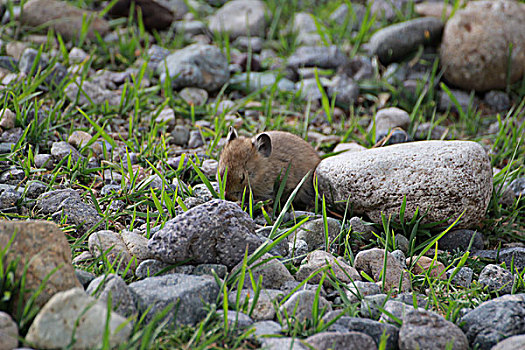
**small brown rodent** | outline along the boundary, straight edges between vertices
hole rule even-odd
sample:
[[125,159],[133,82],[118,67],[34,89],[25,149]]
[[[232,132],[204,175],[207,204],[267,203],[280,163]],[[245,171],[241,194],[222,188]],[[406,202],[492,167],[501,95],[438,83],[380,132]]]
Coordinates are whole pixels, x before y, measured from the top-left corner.
[[318,155],[311,145],[299,137],[288,132],[270,131],[262,133],[252,138],[239,137],[235,129],[230,127],[226,144],[220,156],[219,165],[219,175],[223,177],[227,167],[227,174],[225,194],[228,200],[236,201],[241,199],[245,188],[247,197],[251,188],[254,199],[259,200],[274,199],[279,185],[275,186],[276,181],[284,177],[289,166],[289,171],[282,199],[286,200],[305,175],[310,171],[309,177],[302,185],[294,200],[294,204],[300,207],[306,207],[312,205],[315,195],[313,184],[313,173],[320,160]]

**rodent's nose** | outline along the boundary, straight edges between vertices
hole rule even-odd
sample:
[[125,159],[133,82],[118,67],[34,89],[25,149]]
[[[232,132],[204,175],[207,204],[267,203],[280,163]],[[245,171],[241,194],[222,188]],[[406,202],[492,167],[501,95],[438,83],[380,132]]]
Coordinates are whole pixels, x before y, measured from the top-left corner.
[[230,201],[238,201],[239,199],[237,193],[231,192],[226,192],[225,194],[225,198]]

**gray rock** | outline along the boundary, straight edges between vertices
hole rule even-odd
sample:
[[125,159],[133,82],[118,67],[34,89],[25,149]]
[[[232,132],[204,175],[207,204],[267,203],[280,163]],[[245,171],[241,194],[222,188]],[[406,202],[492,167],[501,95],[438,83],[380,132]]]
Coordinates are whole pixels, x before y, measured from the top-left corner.
[[320,20],[315,18],[311,13],[303,12],[298,12],[294,14],[292,22],[287,26],[290,28],[289,31],[297,35],[296,40],[299,44],[305,45],[309,45],[314,46],[323,44],[323,41],[318,31],[318,25],[320,25],[322,29],[323,27]]
[[[171,266],[172,265],[153,259],[147,259],[139,264],[135,272],[135,276],[140,279],[144,279],[148,277],[151,277],[156,275],[163,270]],[[175,271],[169,270],[171,271],[166,271],[163,275],[171,273],[175,273]],[[179,274],[183,272],[178,271]]]
[[444,319],[441,315],[425,310],[412,310],[407,312],[403,320],[403,324],[400,329],[399,334],[399,346],[400,350],[438,349],[443,349],[468,350],[469,346],[467,338],[460,328],[453,323]]
[[[469,288],[472,281],[473,275],[473,270],[467,266],[463,266],[457,272],[452,279],[451,282],[456,285],[465,288]],[[451,278],[449,277],[458,269],[456,268],[447,271],[447,278]]]
[[209,27],[211,31],[222,33],[227,33],[231,38],[235,38],[239,36],[264,36],[266,27],[266,17],[269,11],[265,3],[259,0],[234,0],[228,2],[217,11],[214,15],[209,18]]
[[369,42],[370,48],[370,52],[378,56],[380,61],[385,65],[393,62],[402,60],[408,55],[416,50],[421,45],[430,45],[437,44],[441,37],[443,29],[443,24],[440,19],[428,17],[424,18],[419,18],[391,25],[381,29],[372,35]]
[[[507,81],[512,84],[520,79],[525,72],[525,22],[521,19],[525,18],[525,9],[518,2],[512,1],[496,0],[498,1],[479,1],[470,3],[463,9],[458,10],[447,22],[444,30],[440,53],[440,63],[445,67],[444,76],[449,82],[465,90],[485,91],[495,89],[504,89],[507,85]],[[509,46],[512,42],[513,49],[509,67]]]
[[338,74],[344,74],[351,78],[355,81],[360,81],[366,79],[372,79],[374,76],[374,65],[373,65],[370,57],[362,56],[355,56],[343,65],[338,68]]
[[263,349],[268,350],[284,350],[282,349],[291,350],[307,350],[308,348],[301,344],[301,340],[297,338],[282,337],[274,338],[260,338],[261,344]]
[[[381,315],[379,322],[387,322],[393,324],[398,327],[400,326],[395,319],[390,316],[393,316],[402,321],[409,312],[415,310],[415,309],[412,305],[408,305],[400,301],[392,300],[387,300],[384,306],[384,311]],[[426,311],[423,309],[418,307],[417,311]]]
[[[43,281],[47,279],[43,289],[34,302],[36,306],[43,306],[55,293],[81,286],[75,275],[71,262],[71,248],[63,232],[53,223],[46,221],[0,221],[0,247],[5,247],[16,231],[15,238],[9,249],[9,253],[4,259],[3,263],[7,264],[14,259],[20,259],[14,278],[17,280],[21,278],[27,260],[27,269],[25,287],[28,291],[35,291],[42,285]],[[27,302],[33,293],[24,293],[24,302]]]
[[[53,349],[66,347],[73,341],[74,349],[88,349],[101,345],[105,334],[106,328],[107,308],[103,305],[94,303],[94,299],[86,295],[82,289],[76,288],[55,294],[37,315],[27,333],[26,340],[38,348],[43,349]],[[123,317],[113,313],[109,317],[108,327],[109,331],[109,345],[113,347],[127,340],[131,333],[131,325]]]
[[[262,276],[262,288],[281,289],[287,282],[296,281],[282,262],[267,253],[257,260],[252,263],[249,267],[255,282],[259,280],[260,276]],[[253,288],[250,279],[246,277],[244,287],[247,288]],[[242,268],[242,260],[238,265],[233,268],[232,273],[233,273]]]
[[448,251],[452,252],[458,249],[462,251],[466,251],[474,235],[471,251],[482,250],[484,247],[483,236],[481,233],[470,230],[462,229],[460,230],[456,230],[450,231],[443,236],[443,237],[439,239],[438,244],[439,249]]
[[444,113],[450,111],[457,113],[461,110],[466,113],[469,109],[473,109],[477,107],[479,103],[478,99],[473,95],[471,98],[471,94],[462,90],[450,89],[450,94],[455,98],[456,102],[444,91],[440,91],[438,94],[439,99],[438,102],[438,110]]
[[304,240],[300,239],[297,239],[292,242],[288,242],[288,254],[285,259],[293,259],[294,263],[300,263],[304,258],[309,251],[308,245]]
[[525,177],[519,177],[521,178],[517,178],[510,183],[509,187],[514,193],[516,197],[521,196],[525,197]]
[[[227,314],[227,321],[230,327],[243,329],[251,326],[254,322],[249,316],[241,312],[236,311],[232,310],[229,310]],[[222,319],[224,318],[224,311],[222,310],[218,310],[217,313],[218,317]]]
[[188,143],[188,148],[190,148],[191,149],[200,147],[204,145],[204,142],[200,132],[198,130],[194,130],[190,132],[190,135]]
[[15,210],[16,212],[17,204],[22,197],[21,193],[15,190],[16,186],[12,188],[0,188],[0,210],[5,211],[11,210]]
[[446,127],[438,125],[434,125],[433,123],[421,123],[417,128],[414,136],[416,140],[437,140],[448,139],[451,137],[448,135],[449,129]]
[[348,107],[352,105],[356,102],[359,95],[359,85],[355,83],[353,79],[350,78],[345,75],[335,76],[332,81],[332,85],[328,89],[328,95],[331,100],[335,97],[336,104],[337,104],[343,107]]
[[328,349],[336,350],[357,349],[368,349],[373,350],[377,349],[376,343],[374,341],[370,336],[364,333],[356,332],[339,333],[333,332],[321,332],[309,337],[305,339],[306,343],[318,350],[330,350]]
[[111,297],[111,301],[112,309],[124,317],[130,317],[138,313],[135,306],[134,301],[129,288],[124,280],[120,276],[113,274],[100,276],[93,280],[86,289],[86,293],[98,299],[103,305],[107,305],[108,298]]
[[363,317],[365,317],[373,319],[377,319],[381,316],[382,312],[380,309],[383,309],[384,305],[387,300],[387,294],[375,294],[366,296],[361,300],[360,313]]
[[[15,73],[18,71],[18,62],[15,58],[8,56],[0,56],[0,68],[2,68]],[[6,50],[7,52],[7,47]]]
[[409,250],[410,244],[408,238],[401,234],[396,234],[395,237],[395,242],[397,247],[403,254],[407,254]]
[[414,299],[414,295],[415,294],[406,292],[407,293],[401,293],[399,294],[394,298],[391,300],[399,301],[405,304],[412,306],[414,306],[414,301],[418,307],[423,308],[427,308],[427,304],[428,304],[426,295],[420,294],[416,294],[415,297],[415,302]]
[[258,337],[265,335],[269,335],[278,334],[281,332],[282,328],[280,324],[274,321],[258,321],[260,322],[255,322],[252,326],[252,327],[255,331],[254,330],[254,335]]
[[4,350],[8,350],[15,349],[18,345],[18,338],[19,334],[18,331],[18,327],[14,320],[10,316],[10,315],[4,312],[0,311],[0,349]]
[[[325,247],[325,240],[324,223],[323,219],[316,219],[305,222],[295,233],[288,236],[289,242],[293,242],[295,238],[303,240],[306,242],[310,250],[321,247]],[[338,220],[331,218],[327,218],[328,230],[328,234],[329,244],[333,242],[340,233],[341,231],[341,224]]]
[[180,125],[176,125],[174,129],[171,133],[172,139],[172,141],[175,145],[184,146],[188,143],[190,135],[190,131],[186,126]]
[[366,225],[363,220],[359,217],[352,217],[349,221],[350,226],[351,224],[352,232],[356,232],[361,234],[364,239],[367,240],[372,239],[373,235],[373,231],[371,226],[370,225]]
[[525,335],[517,335],[508,338],[498,343],[494,346],[493,346],[491,350],[512,350],[521,349],[525,348]]
[[81,148],[87,144],[92,138],[92,136],[88,133],[84,131],[80,130],[75,130],[68,138],[68,143],[75,148]]
[[221,264],[201,264],[197,266],[196,266],[194,270],[192,272],[193,275],[209,275],[213,276],[215,273],[219,278],[223,278],[227,275],[228,270],[226,266]]
[[127,249],[132,256],[136,257],[139,262],[152,258],[151,251],[147,247],[148,239],[135,231],[134,232],[126,230],[124,230],[119,233],[121,238],[125,244]]
[[[377,282],[382,282],[381,274],[382,274],[384,262],[384,257],[385,251],[377,248],[361,251],[356,256],[354,266],[357,270],[365,272]],[[385,291],[402,288],[400,291],[407,291],[411,289],[409,277],[406,271],[404,271],[400,263],[388,252],[387,253],[385,284]]]
[[22,169],[16,169],[12,168],[0,174],[0,183],[3,184],[8,184],[17,186],[23,181],[25,177],[24,172]]
[[[270,320],[274,319],[276,312],[275,313],[274,301],[280,301],[285,293],[279,290],[265,289],[260,290],[256,301],[255,298],[255,292],[250,289],[243,289],[239,296],[239,304],[242,306],[246,305],[246,310],[250,310],[251,312],[250,316],[255,320]],[[237,301],[237,292],[235,290],[229,293],[228,299],[230,305],[236,305]]]
[[119,106],[121,102],[121,94],[117,91],[112,91],[104,88],[92,82],[86,80],[82,81],[77,80],[67,85],[64,91],[65,94],[70,101],[78,103],[80,105],[102,105],[107,102],[110,106]]
[[299,322],[303,322],[306,320],[312,320],[312,312],[315,299],[318,298],[318,315],[322,315],[323,311],[326,312],[332,311],[331,303],[329,302],[323,297],[314,291],[305,290],[301,290],[294,293],[280,308],[280,312],[287,315],[289,317],[294,316]]
[[504,91],[493,90],[486,93],[483,100],[485,104],[486,104],[496,111],[502,112],[508,110],[511,106],[511,101],[509,96]]
[[471,347],[477,347],[481,350],[489,350],[501,340],[511,336],[525,333],[525,302],[522,300],[506,300],[500,298],[485,302],[462,317],[458,322],[468,339]]
[[203,106],[206,102],[208,99],[208,93],[205,89],[190,87],[186,87],[179,92],[179,96],[185,101],[189,104],[192,104],[198,106]]
[[206,34],[208,32],[208,28],[205,23],[201,21],[192,20],[190,21],[178,21],[173,23],[173,27],[177,33],[183,33],[187,36],[193,36]]
[[343,3],[335,10],[330,14],[329,19],[333,21],[340,26],[346,24],[349,29],[355,30],[359,29],[366,13],[366,7],[358,3],[351,3]]
[[489,292],[497,292],[500,294],[509,294],[512,292],[512,288],[514,279],[512,273],[506,270],[499,265],[489,264],[484,267],[479,276],[478,283],[485,288],[487,288]]
[[[309,281],[315,284],[319,283],[323,275],[320,271],[330,265],[330,270],[326,270],[327,276],[332,276],[339,281],[345,283],[350,283],[353,281],[360,281],[361,277],[356,269],[346,263],[342,257],[335,258],[333,255],[325,251],[319,250],[309,253],[300,267],[295,276],[298,281],[302,281],[314,274],[315,274]],[[331,287],[331,283],[326,280],[325,286],[326,288]]]
[[347,63],[349,58],[336,46],[323,47],[321,46],[301,46],[289,58],[287,64],[290,67],[296,69],[302,67],[316,67],[321,68],[334,69]]
[[225,57],[218,47],[210,45],[194,44],[174,52],[167,56],[163,62],[158,65],[157,71],[163,84],[169,74],[173,88],[178,89],[186,87],[195,87],[202,88],[208,91],[215,91],[219,89],[228,81],[229,77],[228,63]]
[[266,89],[270,88],[276,84],[279,90],[288,91],[293,91],[295,87],[294,83],[287,79],[283,77],[279,78],[277,74],[272,72],[251,72],[249,73],[244,73],[238,74],[231,78],[229,83],[234,86],[238,86],[240,88],[244,90],[252,91],[256,91],[267,88]]
[[155,233],[148,243],[149,248],[157,259],[169,263],[185,262],[190,261],[197,263],[218,263],[226,265],[230,268],[243,259],[246,248],[251,254],[263,241],[255,235],[255,223],[239,206],[231,202],[220,200],[214,200],[195,207],[167,222],[163,229]]
[[68,55],[69,62],[72,63],[81,63],[85,60],[89,58],[89,55],[82,49],[77,47],[73,47],[70,51]]
[[376,134],[381,133],[385,133],[397,127],[399,127],[407,131],[410,123],[410,118],[409,114],[405,111],[399,108],[395,107],[391,107],[389,108],[385,108],[378,111],[375,116],[375,121],[370,123],[369,129],[371,130],[375,122],[375,124]]
[[76,269],[75,270],[75,274],[78,280],[84,288],[85,290],[88,286],[96,277],[93,273],[84,270]]
[[203,319],[207,314],[203,303],[214,303],[219,292],[219,288],[214,279],[210,276],[192,276],[180,274],[170,274],[165,276],[155,277],[150,277],[138,282],[131,283],[129,286],[134,297],[138,310],[142,314],[150,307],[152,308],[145,317],[146,322],[151,321],[155,315],[161,312],[170,304],[175,304],[175,308],[165,317],[170,323],[178,326],[183,325],[194,325]]
[[381,289],[376,283],[359,281],[355,281],[352,283],[347,283],[347,290],[344,291],[350,303],[354,303],[359,302],[366,296],[379,294],[381,293]]
[[58,207],[56,212],[52,214],[52,219],[57,222],[62,222],[63,218],[67,217],[66,223],[77,226],[77,235],[81,234],[86,232],[96,225],[101,219],[97,211],[94,206],[87,204],[76,198],[72,197],[73,198],[67,198],[62,201]]
[[405,217],[412,217],[417,209],[422,212],[432,208],[422,222],[435,222],[443,220],[450,224],[465,212],[457,226],[459,228],[476,225],[483,219],[492,193],[492,170],[485,151],[479,144],[468,141],[422,141],[372,149],[359,152],[345,153],[322,160],[316,170],[320,191],[339,211],[344,211],[347,199],[354,212],[366,214],[375,222],[381,222],[381,215],[397,217],[404,197],[407,197]]
[[507,267],[510,269],[514,265],[514,269],[512,272],[516,271],[521,272],[525,267],[525,248],[521,247],[514,247],[510,248],[505,248],[500,250],[499,255],[499,262],[505,262]]
[[399,329],[392,325],[368,319],[354,317],[342,316],[333,324],[339,326],[348,331],[354,332],[358,332],[366,334],[372,338],[378,347],[384,332],[387,337],[385,350],[394,350],[398,348],[398,337]]
[[26,48],[22,53],[19,63],[19,70],[26,74],[30,73],[33,66],[36,65],[35,74],[39,69],[44,70],[47,66],[49,62],[45,55],[41,54],[39,58],[39,61],[35,63],[38,56],[38,50],[31,48]]
[[34,162],[35,160],[35,166],[38,168],[43,168],[48,170],[52,170],[54,167],[54,162],[52,156],[49,154],[37,154],[39,155],[35,155]]
[[130,266],[132,268],[127,272],[131,274],[136,265],[136,261],[132,261],[132,257],[120,235],[110,230],[102,230],[91,234],[88,239],[88,246],[91,253],[94,257],[98,257],[104,254],[106,259],[115,266],[115,268],[122,272]]
[[0,127],[5,130],[6,129],[11,129],[15,127],[16,117],[15,113],[14,113],[8,108],[2,108],[0,111]]
[[264,44],[264,40],[262,38],[258,37],[251,37],[241,36],[236,39],[233,43],[233,45],[241,50],[246,51],[250,51],[256,53],[260,53],[262,49]]

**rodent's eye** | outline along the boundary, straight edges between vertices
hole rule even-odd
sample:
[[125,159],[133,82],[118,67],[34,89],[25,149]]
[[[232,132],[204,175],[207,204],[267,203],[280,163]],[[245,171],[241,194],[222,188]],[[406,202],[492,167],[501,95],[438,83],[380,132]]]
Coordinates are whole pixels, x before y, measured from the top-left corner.
[[244,172],[241,176],[241,183],[244,183],[245,179],[245,175]]

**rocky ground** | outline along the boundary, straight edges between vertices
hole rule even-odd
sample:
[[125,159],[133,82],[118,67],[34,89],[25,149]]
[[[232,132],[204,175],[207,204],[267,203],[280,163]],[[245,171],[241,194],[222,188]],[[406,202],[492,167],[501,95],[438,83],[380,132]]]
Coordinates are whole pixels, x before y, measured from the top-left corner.
[[[525,145],[525,1],[389,1],[171,0],[101,1],[1,1],[0,68],[0,349],[112,348],[171,349],[525,349],[525,236]],[[224,187],[215,182],[220,151],[230,125],[244,136],[267,130],[286,130],[307,139],[323,158],[316,170],[317,201],[310,211],[298,211],[288,204],[256,203],[247,198],[241,204],[224,200]]]

